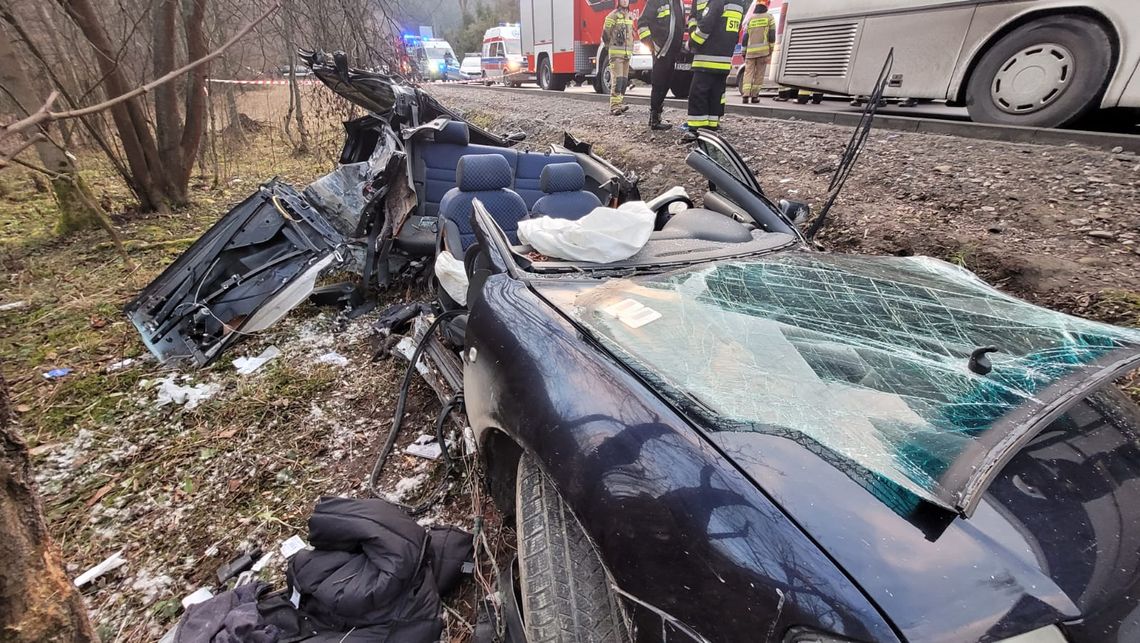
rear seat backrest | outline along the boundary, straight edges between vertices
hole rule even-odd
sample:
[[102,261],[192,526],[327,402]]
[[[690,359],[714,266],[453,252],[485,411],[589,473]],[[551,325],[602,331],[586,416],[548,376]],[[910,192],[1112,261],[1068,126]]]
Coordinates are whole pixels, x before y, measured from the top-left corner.
[[512,148],[470,144],[470,131],[467,124],[461,121],[450,121],[439,131],[434,133],[434,140],[422,140],[416,145],[417,153],[414,160],[413,178],[423,206],[421,214],[425,216],[437,216],[440,202],[445,194],[457,185],[456,175],[459,159],[468,155],[496,154],[507,160],[512,173],[512,187],[524,200],[529,210],[544,195],[540,188],[540,178],[543,168],[550,164],[576,161],[573,155],[536,152],[519,152]]
[[416,156],[413,177],[423,205],[422,215],[427,216],[438,216],[439,204],[446,193],[457,186],[457,171],[459,160],[466,155],[495,154],[503,157],[507,162],[513,176],[519,153],[513,149],[494,146],[471,145],[469,129],[466,123],[459,121],[450,121],[439,131],[435,133],[433,141],[422,141],[416,146],[419,152]]
[[585,184],[584,169],[576,162],[547,165],[542,171],[540,185],[545,196],[538,200],[531,209],[533,216],[547,216],[564,219],[577,220],[601,206],[601,202],[595,194],[584,190]]
[[533,209],[536,202],[544,196],[541,187],[540,182],[543,169],[549,165],[576,161],[574,155],[536,152],[520,152],[515,172],[514,190],[522,196],[529,209]]

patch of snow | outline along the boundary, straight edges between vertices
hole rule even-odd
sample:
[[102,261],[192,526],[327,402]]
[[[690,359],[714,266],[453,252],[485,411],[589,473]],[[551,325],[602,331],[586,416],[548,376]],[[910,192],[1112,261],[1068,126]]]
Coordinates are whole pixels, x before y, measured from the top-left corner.
[[343,367],[347,366],[349,363],[349,359],[334,351],[319,356],[316,360],[317,363],[324,364],[329,364],[334,366]]
[[136,576],[131,585],[131,589],[138,592],[142,595],[143,602],[148,605],[154,602],[159,596],[163,594],[174,584],[174,580],[169,576],[165,574],[154,575],[147,570],[141,570]]
[[428,476],[425,472],[414,476],[402,478],[395,485],[394,491],[387,494],[389,500],[393,502],[399,502],[410,494],[418,489],[427,481]]
[[154,406],[163,407],[172,403],[185,406],[187,410],[192,410],[220,391],[222,387],[216,383],[204,383],[192,386],[178,384],[174,375],[158,380],[158,394]]

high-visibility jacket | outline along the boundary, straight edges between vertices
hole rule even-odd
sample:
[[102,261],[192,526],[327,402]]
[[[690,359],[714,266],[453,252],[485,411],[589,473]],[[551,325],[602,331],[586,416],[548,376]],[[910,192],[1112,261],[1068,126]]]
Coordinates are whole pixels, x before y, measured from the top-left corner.
[[694,53],[692,67],[694,71],[727,75],[731,71],[733,54],[739,37],[744,13],[744,7],[732,0],[697,0],[693,6],[693,12],[690,18],[690,46]]
[[770,55],[772,51],[771,47],[775,40],[775,20],[767,13],[755,13],[749,20],[747,25],[743,43],[746,58],[758,58]]
[[633,53],[634,44],[637,39],[635,33],[634,19],[632,13],[627,9],[618,8],[611,12],[605,19],[603,31],[603,41],[606,45],[611,58],[630,58]]
[[684,7],[681,0],[648,0],[646,7],[638,20],[639,30],[638,36],[640,40],[652,39],[658,57],[663,57],[671,51],[675,52],[681,46],[685,22]]

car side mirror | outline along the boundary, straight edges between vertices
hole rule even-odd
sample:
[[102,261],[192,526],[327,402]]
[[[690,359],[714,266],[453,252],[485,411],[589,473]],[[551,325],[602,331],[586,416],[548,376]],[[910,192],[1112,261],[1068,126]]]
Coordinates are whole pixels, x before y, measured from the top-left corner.
[[778,204],[781,211],[787,219],[797,226],[810,220],[811,216],[811,208],[807,203],[795,201],[790,201],[785,199],[781,199]]

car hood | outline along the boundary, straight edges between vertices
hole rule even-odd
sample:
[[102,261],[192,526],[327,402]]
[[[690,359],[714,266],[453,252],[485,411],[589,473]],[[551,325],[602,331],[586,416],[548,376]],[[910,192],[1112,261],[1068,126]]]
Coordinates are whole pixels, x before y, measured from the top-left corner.
[[[778,256],[716,263],[660,275],[587,283],[540,283],[535,287],[617,358],[673,403],[819,543],[911,640],[991,640],[1103,610],[1121,611],[1121,584],[1138,576],[1130,560],[1100,589],[1076,588],[1042,557],[1039,543],[1066,535],[1054,525],[1052,537],[1030,528],[1029,515],[995,501],[990,485],[1002,485],[1000,472],[1023,456],[1026,444],[1071,398],[1140,360],[1140,333],[1051,312],[1000,293],[960,268],[927,258],[890,258],[787,253]],[[1131,515],[1098,537],[1112,542],[1139,530]],[[1130,483],[1117,491],[1114,502],[1135,492]],[[999,349],[983,359],[975,351],[991,345]]]

